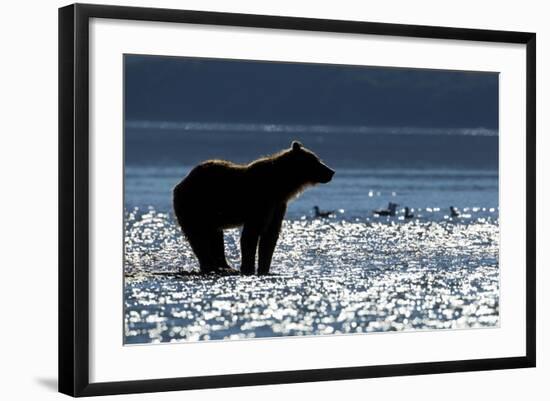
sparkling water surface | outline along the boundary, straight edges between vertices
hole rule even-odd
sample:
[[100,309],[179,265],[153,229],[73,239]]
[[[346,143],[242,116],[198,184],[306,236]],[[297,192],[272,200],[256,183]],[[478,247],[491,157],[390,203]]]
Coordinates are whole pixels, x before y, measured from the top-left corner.
[[[169,213],[160,213],[151,208],[147,210],[134,209],[126,214],[125,303],[125,340],[127,344],[157,342],[211,340],[298,335],[357,333],[419,329],[451,329],[496,326],[499,318],[498,219],[495,211],[493,216],[456,219],[442,216],[440,221],[399,220],[399,216],[370,221],[357,218],[349,220],[340,216],[326,219],[315,219],[309,216],[294,220],[286,220],[273,259],[271,275],[267,277],[230,275],[198,275],[198,263]],[[228,259],[236,268],[240,261],[239,230],[226,230],[225,240]]]
[[[498,136],[446,135],[359,135],[355,133],[317,134],[248,132],[244,133],[137,129],[129,126],[126,135],[125,186],[124,338],[126,344],[256,338],[305,335],[326,335],[396,331],[493,327],[499,326],[499,261]],[[293,139],[299,139],[336,171],[333,181],[307,190],[289,205],[269,276],[199,275],[197,262],[172,215],[171,190],[197,162],[210,158],[220,158],[244,163],[288,146]],[[239,229],[225,231],[225,247],[228,260],[238,270],[240,262]],[[395,217],[377,217],[372,210],[387,207],[390,201],[399,204]],[[328,219],[315,219],[311,209],[315,206],[335,213]],[[459,218],[451,217],[451,205],[461,213]],[[414,217],[406,220],[404,207],[409,207]]]

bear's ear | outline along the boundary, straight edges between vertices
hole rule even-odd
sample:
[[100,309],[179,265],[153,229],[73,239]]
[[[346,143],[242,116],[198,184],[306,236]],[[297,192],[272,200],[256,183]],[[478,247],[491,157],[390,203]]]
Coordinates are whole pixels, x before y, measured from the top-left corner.
[[300,142],[296,141],[293,141],[291,147],[293,151],[296,151],[302,148],[303,146]]

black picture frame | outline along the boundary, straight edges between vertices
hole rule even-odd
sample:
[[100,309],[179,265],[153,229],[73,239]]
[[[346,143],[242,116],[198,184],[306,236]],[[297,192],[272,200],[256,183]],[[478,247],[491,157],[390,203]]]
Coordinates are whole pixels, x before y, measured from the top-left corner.
[[[227,387],[395,376],[534,367],[536,362],[536,321],[535,298],[536,262],[535,258],[536,230],[535,168],[536,72],[536,37],[534,33],[346,21],[273,16],[97,5],[76,4],[59,8],[59,391],[72,396],[87,396]],[[89,22],[91,18],[150,21],[329,32],[508,43],[526,44],[526,213],[526,333],[525,356],[515,357],[388,365],[255,373],[114,382],[90,383],[89,378],[89,231],[89,134],[88,130],[89,90],[88,68],[89,54]]]

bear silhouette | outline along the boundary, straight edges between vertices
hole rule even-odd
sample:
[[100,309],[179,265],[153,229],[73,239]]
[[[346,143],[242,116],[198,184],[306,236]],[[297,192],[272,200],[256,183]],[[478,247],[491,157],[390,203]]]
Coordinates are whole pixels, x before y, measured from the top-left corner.
[[318,156],[295,140],[291,147],[273,155],[258,159],[246,165],[242,165],[222,160],[208,160],[193,168],[189,173],[173,190],[173,208],[179,224],[199,262],[201,272],[207,273],[231,268],[225,259],[223,229],[242,226],[241,241],[241,273],[248,275],[255,273],[256,253],[258,249],[258,275],[269,274],[272,257],[279,235],[288,202],[309,186],[321,183],[329,183],[335,172],[322,162]]

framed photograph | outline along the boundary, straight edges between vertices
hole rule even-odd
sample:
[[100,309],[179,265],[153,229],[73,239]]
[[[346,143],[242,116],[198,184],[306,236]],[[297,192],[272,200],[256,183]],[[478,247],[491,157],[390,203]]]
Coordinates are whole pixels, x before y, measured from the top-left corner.
[[59,9],[59,391],[74,396],[84,396],[533,367],[535,361],[535,34],[531,33],[272,16],[77,4]]

